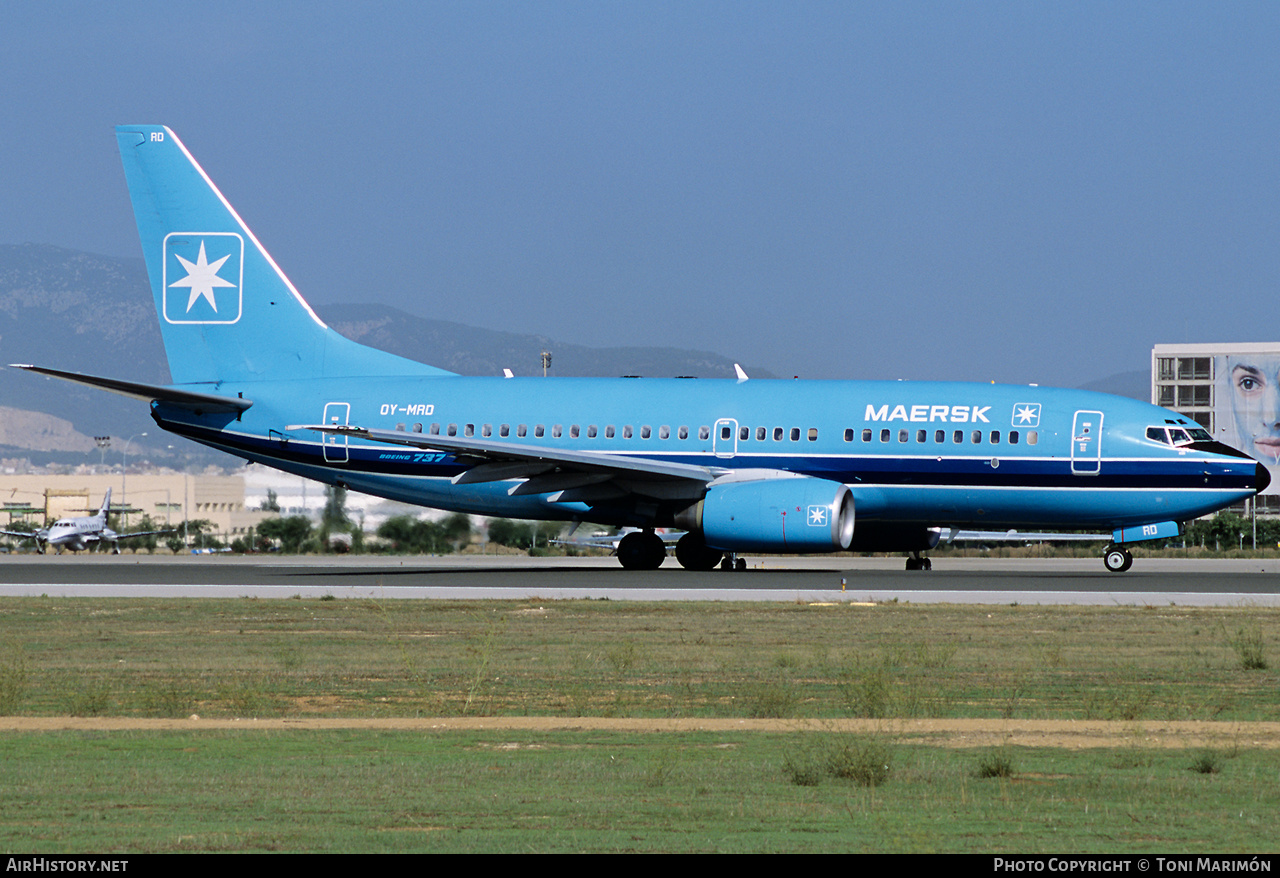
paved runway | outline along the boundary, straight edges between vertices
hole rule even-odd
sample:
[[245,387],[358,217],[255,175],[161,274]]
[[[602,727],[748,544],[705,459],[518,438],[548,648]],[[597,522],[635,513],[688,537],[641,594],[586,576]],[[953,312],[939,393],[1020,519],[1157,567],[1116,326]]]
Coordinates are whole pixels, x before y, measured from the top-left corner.
[[921,603],[1254,606],[1280,606],[1280,559],[1244,560],[1138,559],[1128,574],[1108,574],[1099,559],[1017,559],[937,558],[931,572],[906,572],[900,558],[751,558],[746,572],[684,572],[671,558],[658,572],[623,571],[612,558],[539,558],[471,555],[435,557],[156,556],[108,555],[0,557],[0,595],[255,597],[273,598],[304,597],[434,599],[510,598],[647,600],[902,601]]

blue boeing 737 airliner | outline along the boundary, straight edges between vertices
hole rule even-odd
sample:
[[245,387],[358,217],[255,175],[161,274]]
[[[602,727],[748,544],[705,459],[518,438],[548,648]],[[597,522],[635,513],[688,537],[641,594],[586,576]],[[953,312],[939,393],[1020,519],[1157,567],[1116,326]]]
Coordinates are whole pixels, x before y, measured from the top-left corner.
[[656,527],[682,528],[675,555],[686,569],[710,569],[744,552],[809,553],[843,550],[909,552],[908,569],[928,568],[927,552],[946,528],[1108,529],[1113,535],[1104,563],[1113,572],[1129,569],[1128,543],[1177,536],[1181,523],[1251,497],[1269,483],[1266,469],[1175,412],[1130,400],[1086,391],[967,383],[761,380],[476,378],[460,376],[354,343],[324,325],[173,132],[151,125],[119,127],[117,136],[174,383],[154,386],[31,366],[23,368],[147,400],[160,427],[212,447],[312,479],[396,500],[449,510],[530,519],[587,521],[639,528],[621,541],[617,552],[624,568],[656,569],[667,555]]

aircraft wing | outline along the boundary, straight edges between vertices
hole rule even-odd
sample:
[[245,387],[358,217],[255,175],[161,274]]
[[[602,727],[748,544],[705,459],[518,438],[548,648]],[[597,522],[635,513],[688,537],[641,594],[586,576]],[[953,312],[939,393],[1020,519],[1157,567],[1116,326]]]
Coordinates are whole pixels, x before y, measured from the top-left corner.
[[[553,539],[548,542],[555,544],[578,548],[593,548],[608,549],[616,552],[619,542],[633,529],[629,529],[616,535]],[[674,545],[687,531],[676,531],[658,532],[657,535],[665,545]]]
[[1055,533],[1021,532],[1015,530],[1001,531],[968,531],[951,529],[943,542],[949,543],[961,541],[1004,542],[1049,542],[1053,541],[1066,542],[1111,542],[1112,534],[1072,533]]
[[117,540],[156,535],[161,535],[174,533],[177,529],[169,529],[165,530],[142,532],[118,533],[112,538]]
[[307,430],[377,442],[450,452],[463,461],[474,460],[475,466],[453,478],[455,484],[469,484],[516,479],[526,480],[510,489],[510,495],[555,494],[554,502],[602,502],[630,494],[637,494],[662,499],[700,499],[707,484],[729,471],[718,468],[589,451],[535,446],[477,438],[451,437],[394,430],[376,430],[351,425],[289,425],[286,430]]
[[0,530],[0,535],[29,539],[34,539],[39,536],[39,532],[17,532],[5,530]]

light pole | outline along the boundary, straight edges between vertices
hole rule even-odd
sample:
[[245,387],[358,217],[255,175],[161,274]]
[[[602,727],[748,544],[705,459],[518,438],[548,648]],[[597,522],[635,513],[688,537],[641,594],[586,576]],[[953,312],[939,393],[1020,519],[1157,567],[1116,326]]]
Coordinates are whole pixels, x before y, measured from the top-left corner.
[[122,472],[122,504],[124,508],[126,517],[125,527],[127,527],[127,512],[128,508],[127,497],[127,456],[130,444],[134,438],[148,436],[147,432],[131,435],[126,441],[123,449]]
[[100,469],[105,470],[105,451],[110,445],[110,436],[95,436],[94,441],[100,451]]

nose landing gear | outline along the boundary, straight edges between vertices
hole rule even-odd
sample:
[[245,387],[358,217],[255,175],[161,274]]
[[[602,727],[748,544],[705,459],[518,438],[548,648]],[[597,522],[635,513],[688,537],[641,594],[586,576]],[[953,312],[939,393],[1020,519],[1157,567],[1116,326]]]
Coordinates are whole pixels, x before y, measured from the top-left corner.
[[1133,558],[1128,550],[1120,546],[1113,546],[1108,547],[1104,555],[1104,564],[1107,570],[1114,573],[1121,573],[1129,570],[1133,562]]

